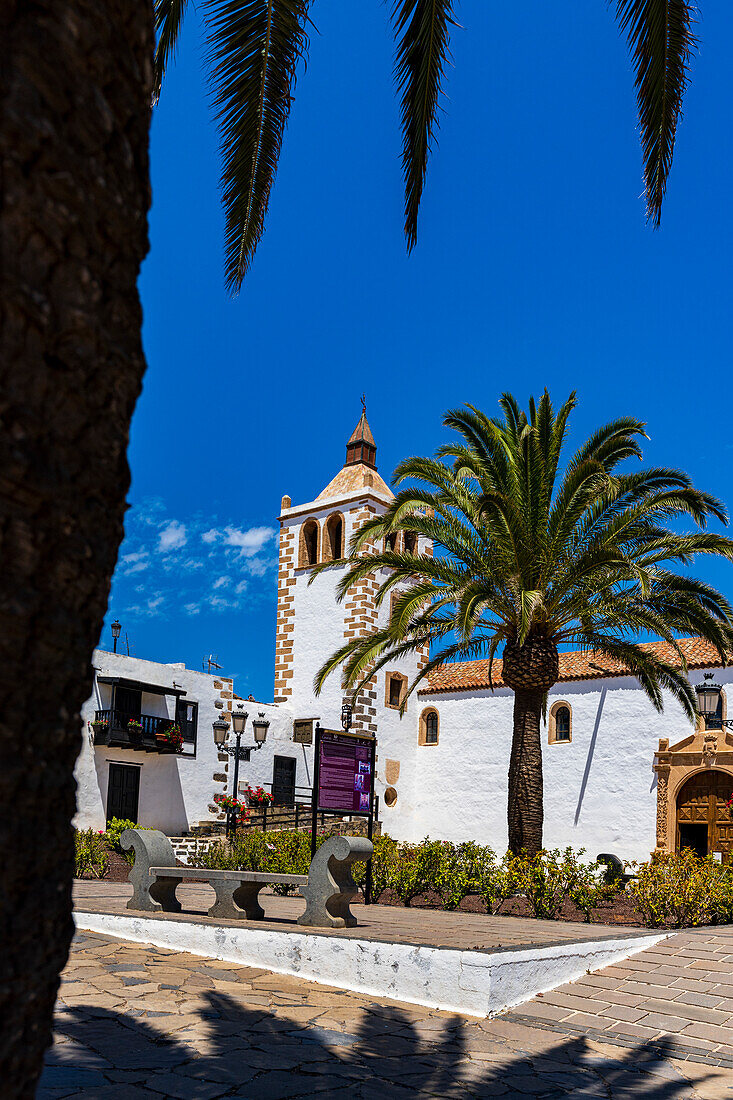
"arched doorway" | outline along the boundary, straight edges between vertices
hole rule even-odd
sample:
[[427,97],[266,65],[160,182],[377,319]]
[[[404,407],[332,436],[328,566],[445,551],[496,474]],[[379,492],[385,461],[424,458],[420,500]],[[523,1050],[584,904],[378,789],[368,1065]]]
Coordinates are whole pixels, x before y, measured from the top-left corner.
[[692,775],[681,787],[677,796],[677,849],[692,848],[701,856],[719,853],[724,861],[730,859],[733,852],[733,805],[729,808],[726,804],[733,794],[733,775],[713,768]]

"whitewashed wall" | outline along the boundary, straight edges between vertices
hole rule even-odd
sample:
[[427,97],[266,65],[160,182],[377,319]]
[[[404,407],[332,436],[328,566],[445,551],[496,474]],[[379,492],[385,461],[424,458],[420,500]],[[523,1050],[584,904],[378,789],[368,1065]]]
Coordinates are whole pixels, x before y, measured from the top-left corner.
[[[196,755],[147,753],[135,750],[93,745],[90,723],[96,710],[109,706],[111,689],[108,685],[96,684],[94,693],[82,708],[82,745],[75,769],[77,784],[77,813],[74,823],[77,828],[105,828],[109,762],[141,765],[138,822],[173,835],[186,831],[191,825],[211,818],[208,808],[215,791],[223,788],[213,782],[213,774],[222,770],[213,740],[212,722],[220,712],[213,703],[220,698],[220,690],[214,688],[214,676],[188,669],[182,664],[164,664],[97,650],[93,656],[93,665],[100,675],[116,675],[141,682],[170,687],[174,681],[188,692],[185,698],[199,703]],[[175,716],[173,698],[144,692],[142,709],[145,714]]]
[[[625,677],[557,684],[550,694],[548,707],[562,698],[572,707],[572,742],[547,744],[547,726],[542,728],[545,820],[545,846],[585,848],[591,857],[608,850],[625,859],[647,859],[655,845],[656,777],[652,766],[659,739],[665,736],[673,744],[691,734],[693,728],[677,702],[667,694],[663,714],[657,713],[635,680]],[[402,733],[404,756],[409,756],[409,740],[415,753],[414,794],[406,814],[385,807],[382,814],[385,831],[404,840],[418,840],[425,836],[456,841],[471,839],[492,845],[499,853],[506,849],[507,778],[511,745],[513,695],[509,689],[425,695]],[[418,715],[426,705],[434,706],[440,717],[440,734],[438,746],[418,746]],[[732,669],[715,669],[716,680],[725,686],[733,683]],[[702,682],[703,672],[690,673],[692,683]],[[380,729],[380,756],[383,749]]]

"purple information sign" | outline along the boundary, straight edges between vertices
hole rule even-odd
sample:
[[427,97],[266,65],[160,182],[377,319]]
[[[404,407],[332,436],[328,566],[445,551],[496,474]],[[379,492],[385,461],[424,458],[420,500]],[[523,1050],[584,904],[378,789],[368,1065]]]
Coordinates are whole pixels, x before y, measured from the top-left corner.
[[341,735],[335,732],[323,731],[320,742],[318,808],[347,812],[368,813],[370,809],[372,740],[351,735]]

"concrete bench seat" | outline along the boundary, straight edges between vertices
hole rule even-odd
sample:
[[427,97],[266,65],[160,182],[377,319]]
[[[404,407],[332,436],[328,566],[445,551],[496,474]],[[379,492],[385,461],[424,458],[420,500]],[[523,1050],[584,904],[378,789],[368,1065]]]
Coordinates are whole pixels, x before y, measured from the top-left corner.
[[[152,881],[148,891],[155,897],[153,891],[160,880],[166,880],[164,891],[168,905],[159,898],[164,911],[180,911],[181,907],[175,896],[175,890],[179,883],[185,880],[195,880],[208,883],[215,890],[216,900],[208,911],[208,916],[230,919],[260,920],[264,918],[264,911],[259,903],[258,895],[265,886],[276,884],[299,886],[307,884],[307,876],[226,870],[211,870],[203,868],[159,867],[149,867],[149,878],[156,881],[155,886]],[[175,909],[169,908],[170,904],[175,904]]]
[[350,873],[351,863],[370,859],[373,850],[371,842],[363,838],[333,837],[323,844],[312,861],[308,876],[239,870],[213,870],[197,867],[176,866],[175,854],[167,836],[157,830],[129,829],[120,834],[121,847],[135,852],[135,860],[128,877],[134,889],[126,908],[151,912],[181,912],[181,905],[176,896],[176,889],[184,880],[205,882],[212,886],[217,897],[207,916],[224,919],[262,920],[265,915],[257,896],[265,886],[278,884],[298,886],[306,901],[306,909],[298,923],[319,927],[342,927],[356,925],[356,920],[349,910],[349,903],[359,891]]

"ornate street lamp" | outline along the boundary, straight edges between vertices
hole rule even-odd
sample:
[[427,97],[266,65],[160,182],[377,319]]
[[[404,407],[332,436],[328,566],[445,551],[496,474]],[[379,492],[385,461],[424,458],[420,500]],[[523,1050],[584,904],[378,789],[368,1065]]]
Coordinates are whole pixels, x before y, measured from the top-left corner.
[[[260,713],[258,720],[253,720],[253,729],[255,741],[255,746],[241,746],[241,739],[245,730],[248,712],[244,711],[242,704],[238,704],[237,709],[231,713],[232,727],[236,740],[236,746],[229,746],[225,744],[229,727],[222,716],[212,723],[215,743],[220,751],[227,753],[234,758],[233,797],[238,799],[238,783],[239,761],[249,762],[251,753],[261,748],[266,738],[269,722],[264,719],[264,712]],[[236,814],[231,810],[227,816],[227,835],[234,834],[236,827]]]
[[269,727],[269,720],[265,719],[264,712],[260,712],[257,719],[253,719],[252,725],[254,737],[256,744],[255,748],[260,748],[265,741]]
[[122,627],[120,622],[116,619],[111,625],[111,629],[113,638],[113,652],[116,653],[117,651],[117,643],[120,636]]
[[221,749],[224,745],[226,741],[229,729],[229,726],[222,716],[218,716],[216,720],[212,724],[214,736],[214,740],[217,747]]
[[352,724],[352,706],[349,702],[342,704],[341,713],[341,720],[343,729],[348,732]]
[[698,710],[708,726],[720,721],[721,701],[721,686],[713,682],[713,673],[704,673],[704,682],[696,686],[696,691],[698,699]]

